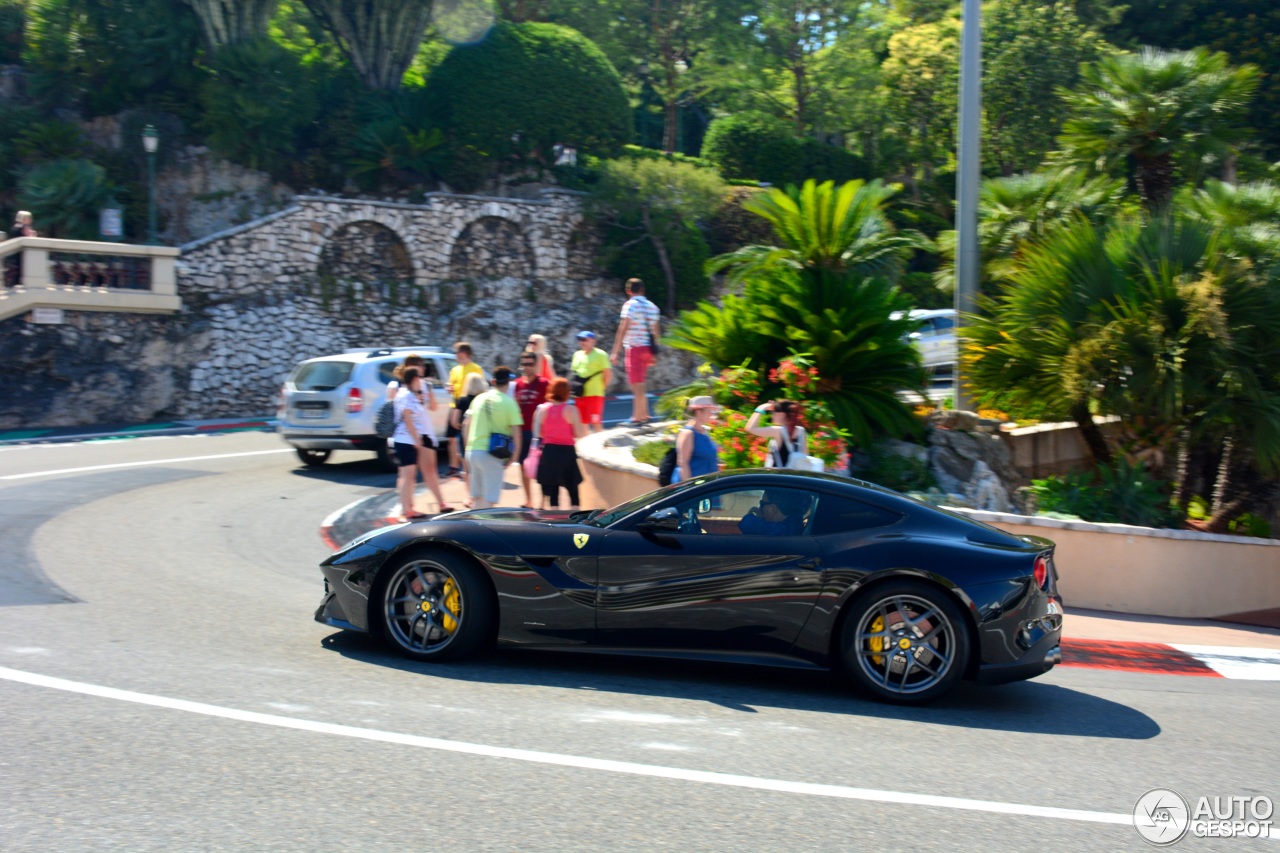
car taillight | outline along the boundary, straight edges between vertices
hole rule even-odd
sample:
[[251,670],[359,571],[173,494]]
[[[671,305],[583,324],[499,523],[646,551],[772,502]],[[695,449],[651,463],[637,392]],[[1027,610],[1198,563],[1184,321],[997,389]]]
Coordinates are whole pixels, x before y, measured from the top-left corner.
[[352,387],[349,392],[345,410],[349,413],[357,413],[363,410],[363,400],[361,392],[358,388]]
[[287,386],[282,386],[277,397],[277,417],[281,419],[285,418],[287,407],[287,398],[286,394]]
[[1042,555],[1037,557],[1034,566],[1034,576],[1037,586],[1043,589],[1048,589],[1049,573],[1049,562],[1046,556]]

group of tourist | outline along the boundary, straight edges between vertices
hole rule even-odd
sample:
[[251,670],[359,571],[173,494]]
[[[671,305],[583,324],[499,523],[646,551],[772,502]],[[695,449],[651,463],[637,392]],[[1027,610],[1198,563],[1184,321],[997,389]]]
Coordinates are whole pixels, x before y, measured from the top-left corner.
[[[465,507],[489,508],[499,502],[507,465],[519,464],[525,508],[535,508],[534,482],[551,508],[559,508],[563,488],[569,509],[579,508],[581,477],[575,443],[588,431],[602,431],[605,396],[621,348],[633,400],[632,418],[625,425],[638,426],[648,424],[647,374],[658,353],[659,309],[644,296],[644,281],[630,278],[611,354],[598,349],[596,332],[582,329],[576,336],[578,348],[569,362],[567,375],[558,375],[544,335],[531,333],[520,356],[518,374],[505,365],[495,367],[488,381],[468,342],[454,345],[456,363],[447,380],[452,403],[444,439],[449,465],[445,478],[463,478],[468,490]],[[422,358],[410,355],[396,371],[396,380],[388,384],[387,398],[394,401],[396,426],[392,449],[399,469],[398,487],[404,520],[421,517],[412,504],[419,472],[442,512],[452,511],[442,496],[437,465],[438,437],[434,434],[430,414],[437,406]],[[694,396],[687,404],[688,421],[678,430],[673,483],[719,470],[719,453],[708,429],[719,408],[710,396]],[[799,426],[800,408],[795,402],[781,401],[759,407],[745,426],[749,432],[769,439],[769,464],[787,468],[790,455],[807,453],[804,429]],[[759,423],[767,413],[771,423]]]

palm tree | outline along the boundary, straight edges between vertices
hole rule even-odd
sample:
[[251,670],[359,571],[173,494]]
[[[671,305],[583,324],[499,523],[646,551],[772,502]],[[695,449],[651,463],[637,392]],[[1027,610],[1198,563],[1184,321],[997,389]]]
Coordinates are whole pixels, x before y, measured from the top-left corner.
[[746,363],[762,371],[793,353],[806,352],[819,372],[820,389],[839,426],[864,446],[879,435],[903,436],[918,428],[910,410],[898,397],[900,390],[923,390],[926,378],[918,353],[908,338],[913,322],[904,315],[909,305],[903,293],[883,280],[823,269],[778,266],[756,272],[746,281],[742,295],[727,295],[721,305],[704,302],[680,315],[666,338],[672,346],[689,351],[716,365],[729,366]]
[[876,182],[851,181],[837,188],[833,182],[808,181],[801,188],[773,189],[743,206],[769,221],[778,245],[752,245],[710,261],[708,271],[727,270],[742,292],[725,296],[720,305],[705,302],[679,316],[669,332],[668,342],[723,367],[746,363],[762,371],[792,353],[808,352],[823,381],[821,387],[840,428],[848,430],[857,442],[868,443],[878,434],[903,435],[917,428],[909,408],[896,396],[902,389],[923,389],[926,377],[918,354],[908,337],[913,323],[905,315],[911,304],[893,283],[909,253],[932,244],[917,232],[896,232],[884,216],[883,204],[895,191]]
[[1059,137],[1060,158],[1106,174],[1126,169],[1147,209],[1166,207],[1172,199],[1177,163],[1223,162],[1244,133],[1241,122],[1260,75],[1253,65],[1229,66],[1227,55],[1198,48],[1187,51],[1167,51],[1145,48],[1138,54],[1116,54],[1085,66],[1080,83],[1073,90],[1060,90],[1070,114]]
[[1178,207],[1220,233],[1225,249],[1264,268],[1280,263],[1280,187],[1268,180],[1238,185],[1209,180],[1204,187],[1197,190],[1185,188],[1178,195]]
[[[1132,438],[1144,438],[1170,470],[1177,457],[1222,455],[1221,447],[1235,448],[1222,468],[1224,476],[1245,467],[1280,472],[1280,290],[1250,263],[1237,261],[1224,247],[1223,234],[1186,215],[1165,215],[1149,221],[1126,217],[1099,227],[1079,218],[1026,248],[1014,272],[995,295],[982,300],[983,315],[969,318],[969,344],[965,356],[971,375],[982,388],[999,389],[1023,402],[1054,400],[1076,420],[1098,462],[1110,461],[1111,453],[1093,421],[1092,410],[1122,416]],[[1194,460],[1181,466],[1179,495],[1186,500],[1186,473],[1206,466]],[[1225,519],[1234,504],[1223,501],[1221,514]]]
[[744,208],[767,219],[773,230],[777,245],[751,245],[709,261],[706,269],[712,274],[727,270],[731,281],[741,282],[760,271],[784,265],[796,269],[819,269],[862,276],[877,276],[895,284],[908,257],[917,250],[933,248],[931,242],[916,230],[896,232],[885,216],[884,204],[898,191],[879,182],[850,181],[837,188],[832,180],[821,183],[809,179],[801,187],[773,188],[745,203]]
[[[1102,176],[1089,177],[1081,170],[1069,167],[987,180],[982,183],[978,204],[978,234],[982,273],[987,280],[1003,278],[1013,267],[1013,261],[1019,249],[1025,242],[1043,237],[1050,229],[1080,214],[1095,224],[1119,212],[1124,198],[1123,181]],[[945,292],[954,292],[955,231],[945,231],[938,236],[938,244],[945,261],[934,275],[935,284]]]

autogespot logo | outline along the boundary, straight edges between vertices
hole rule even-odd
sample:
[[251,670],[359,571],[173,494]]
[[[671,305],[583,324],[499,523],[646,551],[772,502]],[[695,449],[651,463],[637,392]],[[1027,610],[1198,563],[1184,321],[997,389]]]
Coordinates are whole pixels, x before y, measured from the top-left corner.
[[1157,788],[1147,792],[1140,797],[1134,807],[1134,824],[1140,835],[1147,841],[1158,846],[1171,845],[1180,840],[1187,832],[1190,821],[1190,810],[1185,800],[1177,793],[1169,789]]
[[1135,804],[1133,812],[1135,828],[1145,840],[1157,846],[1168,846],[1176,843],[1189,833],[1196,837],[1270,837],[1274,807],[1272,800],[1265,796],[1203,796],[1196,798],[1194,808],[1178,793],[1170,789],[1156,788],[1144,793]]

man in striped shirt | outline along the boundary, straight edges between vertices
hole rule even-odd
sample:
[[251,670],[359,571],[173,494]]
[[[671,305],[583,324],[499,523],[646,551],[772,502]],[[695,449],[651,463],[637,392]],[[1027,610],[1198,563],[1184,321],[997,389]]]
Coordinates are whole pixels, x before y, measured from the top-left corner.
[[645,297],[645,284],[640,278],[631,278],[626,283],[626,292],[630,298],[625,302],[620,315],[620,321],[610,357],[611,364],[617,360],[619,347],[625,345],[625,364],[627,379],[633,394],[633,418],[627,425],[632,426],[642,425],[650,421],[646,386],[648,369],[654,360],[657,348],[656,343],[660,334],[659,321],[660,313],[656,305]]

